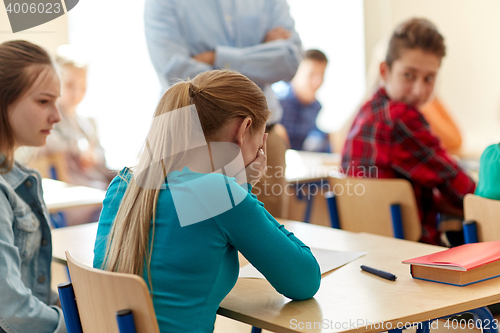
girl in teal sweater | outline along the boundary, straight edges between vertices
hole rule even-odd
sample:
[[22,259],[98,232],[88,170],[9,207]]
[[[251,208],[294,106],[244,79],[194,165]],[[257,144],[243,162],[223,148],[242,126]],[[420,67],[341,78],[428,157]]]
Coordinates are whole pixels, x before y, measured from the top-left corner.
[[94,252],[94,266],[108,270],[143,275],[150,289],[161,332],[213,332],[218,306],[235,284],[239,273],[238,250],[263,274],[276,290],[289,298],[301,300],[313,297],[318,289],[321,277],[319,267],[309,248],[275,220],[250,191],[266,170],[265,142],[268,135],[264,133],[269,112],[265,97],[260,88],[243,75],[228,71],[210,71],[198,75],[192,81],[177,83],[165,93],[158,105],[139,165],[133,170],[126,168],[110,183],[103,205]]
[[479,182],[475,194],[489,199],[500,200],[500,144],[493,144],[487,148],[483,153],[480,160]]

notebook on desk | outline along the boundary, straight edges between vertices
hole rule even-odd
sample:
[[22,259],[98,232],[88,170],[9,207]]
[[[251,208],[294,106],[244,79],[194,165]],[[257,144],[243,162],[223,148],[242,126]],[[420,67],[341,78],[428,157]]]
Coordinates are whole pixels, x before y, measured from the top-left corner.
[[487,242],[467,244],[432,254],[403,261],[404,264],[410,264],[410,272],[413,278],[430,281],[444,283],[459,286],[464,286],[500,276],[500,241]]
[[[322,249],[311,247],[310,248],[318,263],[320,267],[321,275],[332,270],[340,267],[365,255],[368,252],[333,251],[333,250]],[[253,266],[250,263],[240,268],[239,278],[254,278],[265,279],[264,275],[263,275]]]

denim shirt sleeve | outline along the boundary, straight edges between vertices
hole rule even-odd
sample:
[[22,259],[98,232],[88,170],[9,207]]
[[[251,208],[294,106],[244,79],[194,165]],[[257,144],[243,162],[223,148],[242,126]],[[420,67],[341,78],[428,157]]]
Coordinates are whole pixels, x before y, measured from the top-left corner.
[[62,312],[59,308],[48,306],[33,295],[30,289],[26,287],[22,281],[20,272],[21,260],[19,250],[14,244],[14,238],[13,225],[15,217],[12,209],[11,202],[13,193],[0,183],[0,281],[4,281],[0,285],[0,332],[16,333],[29,332],[50,333],[48,332],[61,333],[66,333],[66,328]]

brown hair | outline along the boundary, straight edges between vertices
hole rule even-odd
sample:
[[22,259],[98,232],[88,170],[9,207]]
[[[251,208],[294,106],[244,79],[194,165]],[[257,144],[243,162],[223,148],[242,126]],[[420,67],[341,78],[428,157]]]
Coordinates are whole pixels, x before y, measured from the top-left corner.
[[326,56],[323,52],[316,49],[309,49],[311,50],[307,50],[305,54],[304,60],[311,60],[321,62],[328,62],[328,60]]
[[[228,71],[214,70],[199,74],[193,80],[177,83],[165,92],[159,103],[155,113],[155,117],[194,104],[200,121],[203,132],[207,141],[217,136],[217,132],[231,119],[250,117],[252,121],[250,130],[254,131],[259,128],[264,126],[270,114],[265,96],[259,87],[245,76],[236,72]],[[151,289],[151,276],[149,271],[153,240],[149,241],[150,226],[152,226],[152,240],[154,237],[156,207],[160,188],[146,188],[137,184],[136,179],[132,177],[120,205],[109,236],[103,266],[105,270],[143,275],[144,266],[146,262]],[[146,142],[145,150],[139,163],[148,162],[150,151],[159,148],[150,146],[150,142]],[[168,140],[162,137],[157,141],[167,145],[175,145],[170,140],[176,139],[170,136]],[[173,169],[167,163],[175,163],[168,160],[162,160],[164,172]],[[184,134],[182,128],[176,128],[180,135]],[[160,173],[161,181],[165,179],[164,173]],[[149,132],[154,132],[154,122]],[[163,129],[168,126],[157,127]]]
[[442,60],[446,53],[446,48],[444,44],[444,38],[433,23],[425,19],[417,18],[412,18],[400,24],[394,31],[391,37],[387,51],[385,60],[390,69],[395,60],[399,59],[401,55],[401,51],[405,49],[420,49],[424,51],[435,55]]
[[0,163],[0,173],[5,173],[10,171],[14,162],[14,136],[9,121],[8,109],[22,97],[32,86],[39,76],[47,66],[53,66],[51,59],[47,52],[40,47],[29,42],[20,40],[4,42],[0,46],[0,152],[4,154],[4,159]]

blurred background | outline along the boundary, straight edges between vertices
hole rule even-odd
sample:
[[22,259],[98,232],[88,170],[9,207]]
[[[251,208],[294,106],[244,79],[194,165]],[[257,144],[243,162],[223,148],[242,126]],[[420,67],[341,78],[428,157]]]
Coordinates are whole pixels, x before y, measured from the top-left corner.
[[[500,141],[500,80],[496,75],[500,70],[500,46],[496,37],[500,37],[500,22],[497,17],[500,10],[500,2],[495,0],[422,0],[418,1],[388,0],[288,0],[290,10],[305,49],[316,48],[324,52],[329,60],[324,84],[320,89],[318,97],[323,106],[317,126],[325,132],[335,133],[346,127],[366,92],[372,56],[376,45],[393,30],[398,23],[410,17],[423,17],[432,20],[444,35],[447,49],[437,86],[437,93],[461,129],[464,140],[464,151],[478,156],[487,145]],[[59,45],[70,43],[85,49],[90,57],[87,95],[79,108],[79,114],[95,118],[109,167],[115,169],[135,164],[135,156],[141,145],[139,138],[145,138],[155,108],[161,92],[158,80],[149,58],[144,35],[143,0],[82,0],[71,12],[43,25],[15,34],[11,32],[7,14],[0,3],[0,42],[13,39],[25,39],[40,45],[53,53]]]

